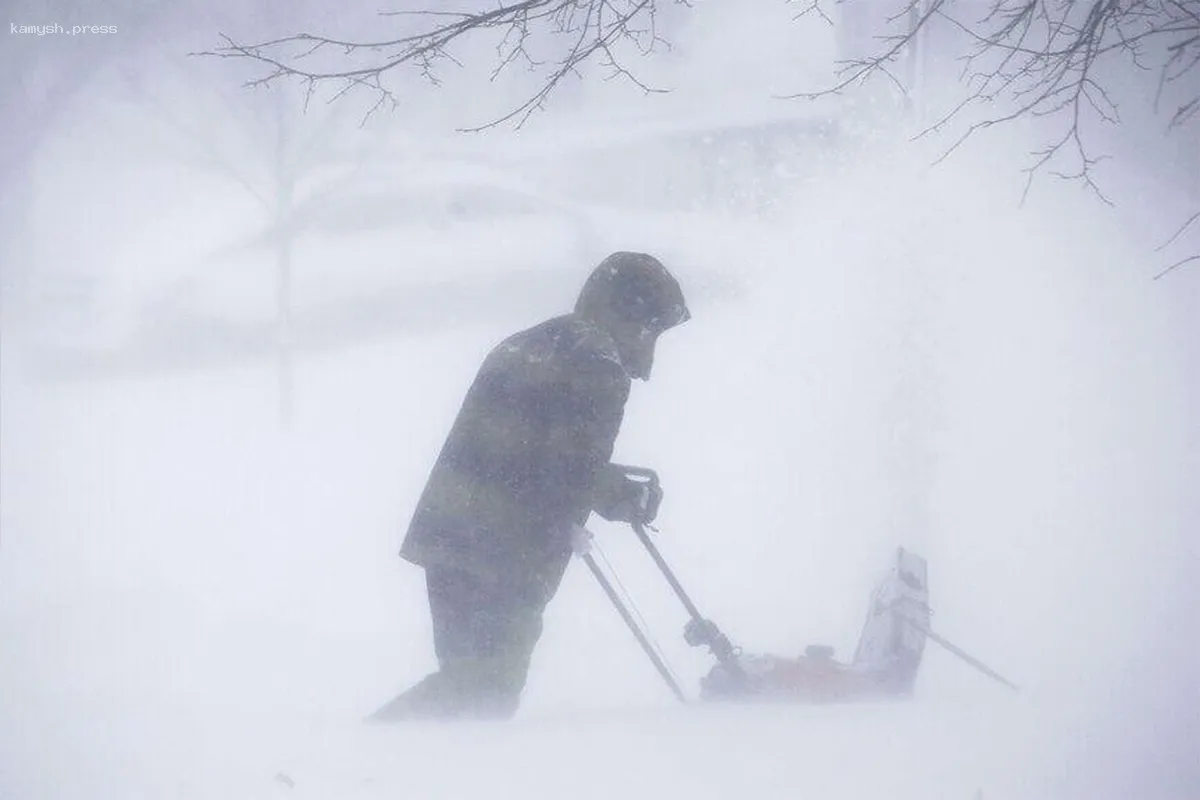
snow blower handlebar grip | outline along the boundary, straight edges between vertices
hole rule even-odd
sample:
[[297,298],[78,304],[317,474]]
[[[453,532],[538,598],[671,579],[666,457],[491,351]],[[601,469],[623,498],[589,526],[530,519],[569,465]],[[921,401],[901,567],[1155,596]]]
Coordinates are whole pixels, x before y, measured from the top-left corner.
[[655,519],[663,497],[663,493],[658,475],[654,470],[648,468],[615,464],[611,466],[621,473],[630,492],[626,504],[627,512],[620,521],[635,522],[647,525]]
[[651,468],[614,464],[613,466],[619,469],[628,476],[634,478],[639,478],[658,485],[659,479],[657,472]]

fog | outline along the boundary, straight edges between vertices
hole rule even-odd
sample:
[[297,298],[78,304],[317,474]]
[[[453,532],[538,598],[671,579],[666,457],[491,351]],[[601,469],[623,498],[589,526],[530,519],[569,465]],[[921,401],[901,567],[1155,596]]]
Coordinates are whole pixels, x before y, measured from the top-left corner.
[[[775,100],[828,79],[838,44],[827,25],[781,2],[669,6],[661,22],[674,47],[632,64],[657,95],[594,70],[568,82],[525,122],[467,134],[537,91],[536,75],[517,70],[490,81],[492,41],[466,47],[437,86],[398,76],[399,106],[365,114],[374,100],[362,93],[303,111],[296,88],[241,89],[249,64],[186,56],[220,44],[219,33],[267,37],[319,25],[351,35],[378,23],[257,3],[227,10],[168,4],[144,15],[119,7],[87,24],[119,26],[81,65],[77,42],[10,36],[29,110],[6,102],[5,136],[22,159],[6,164],[0,409],[0,798],[520,797],[1184,798],[1200,796],[1200,652],[1196,640],[1200,450],[1200,270],[1195,262],[1154,279],[1200,239],[1156,250],[1200,206],[1193,129],[1159,147],[1153,116],[1137,106],[1098,139],[1115,156],[1101,174],[1111,206],[1077,182],[1023,173],[1047,131],[1041,121],[996,128],[945,156],[957,133],[913,138],[923,124],[882,88],[809,102]],[[1021,686],[1015,694],[930,645],[911,701],[882,704],[677,704],[583,566],[574,563],[550,608],[519,715],[505,723],[363,725],[364,716],[435,667],[423,575],[396,552],[428,472],[481,359],[502,337],[570,309],[588,271],[611,250],[651,251],[681,278],[694,318],[661,339],[652,380],[634,385],[614,459],[658,469],[666,488],[657,542],[700,607],[746,650],[795,655],[816,641],[852,654],[872,586],[901,545],[928,559],[935,629]],[[590,526],[690,694],[712,661],[682,641],[683,611],[628,529],[593,518]],[[952,72],[935,62],[922,114],[953,95]],[[64,24],[80,11],[31,7],[18,13]],[[285,182],[292,223],[276,216]]]

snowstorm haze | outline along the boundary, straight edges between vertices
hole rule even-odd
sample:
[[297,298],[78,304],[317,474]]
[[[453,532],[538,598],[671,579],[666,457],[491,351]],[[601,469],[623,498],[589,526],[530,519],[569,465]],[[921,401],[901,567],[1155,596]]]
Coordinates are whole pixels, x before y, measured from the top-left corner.
[[[417,17],[376,18],[374,4],[160,2],[151,12],[117,0],[87,8],[53,0],[8,10],[15,25],[116,25],[108,35],[4,34],[0,306],[0,798],[727,798],[1192,798],[1200,796],[1200,649],[1196,643],[1200,450],[1200,261],[1154,276],[1200,248],[1195,229],[1157,250],[1200,206],[1200,158],[1195,125],[1165,136],[1145,85],[1115,73],[1122,124],[1095,127],[1103,200],[1079,181],[1026,173],[1052,122],[1026,119],[984,131],[944,157],[964,126],[916,137],[955,97],[953,56],[933,54],[917,103],[907,108],[886,82],[815,101],[777,99],[834,81],[839,42],[828,22],[784,2],[663,4],[659,32],[673,45],[627,63],[651,94],[595,65],[566,80],[528,120],[463,134],[513,110],[541,86],[523,63],[493,79],[495,39],[464,40],[438,68],[441,85],[397,71],[394,107],[361,89],[332,104],[323,88],[305,107],[298,83],[244,89],[252,64],[188,53],[307,30],[361,39],[421,26]],[[512,722],[367,726],[362,717],[435,668],[423,573],[396,555],[418,495],[481,359],[503,337],[570,309],[588,271],[616,249],[654,253],[681,279],[693,319],[662,336],[651,381],[635,383],[613,460],[656,468],[666,488],[656,540],[699,605],[745,650],[797,656],[812,642],[852,655],[873,585],[902,545],[928,559],[934,629],[1021,686],[1013,693],[931,643],[910,702],[678,706],[583,566],[573,563],[549,610],[520,711]],[[628,529],[593,517],[590,526],[689,693],[712,662],[679,635],[686,616]]]

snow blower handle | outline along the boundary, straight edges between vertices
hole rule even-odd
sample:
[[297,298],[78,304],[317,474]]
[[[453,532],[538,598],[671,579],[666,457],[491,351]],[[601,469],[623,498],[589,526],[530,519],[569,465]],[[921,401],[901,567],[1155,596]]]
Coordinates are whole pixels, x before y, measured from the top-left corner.
[[631,525],[636,534],[689,614],[690,619],[685,627],[684,634],[685,641],[692,646],[707,646],[716,659],[733,674],[739,676],[743,674],[738,658],[739,651],[715,623],[703,616],[682,586],[675,575],[650,537],[642,523],[633,520]]
[[611,467],[620,472],[625,480],[625,485],[628,489],[624,504],[627,518],[621,521],[645,525],[650,524],[656,517],[663,498],[663,493],[658,475],[654,470],[648,468],[615,464]]
[[684,606],[690,618],[684,629],[684,639],[690,646],[707,646],[716,659],[733,674],[740,676],[744,674],[738,659],[739,651],[716,624],[702,615],[683,587],[647,532],[647,527],[657,514],[663,495],[658,475],[654,470],[648,468],[613,464],[612,467],[620,471],[629,482],[642,488],[634,505],[636,509],[627,520],[676,595]]

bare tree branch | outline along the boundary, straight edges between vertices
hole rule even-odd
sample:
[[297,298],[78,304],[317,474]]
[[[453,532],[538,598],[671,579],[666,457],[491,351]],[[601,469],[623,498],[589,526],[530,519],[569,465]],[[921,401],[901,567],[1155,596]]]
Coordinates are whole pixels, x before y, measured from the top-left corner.
[[1173,243],[1188,230],[1188,228],[1200,219],[1200,210],[1191,216],[1175,233],[1155,249],[1160,252],[1163,251]]
[[[909,0],[903,11],[911,21],[888,37],[872,53],[844,62],[836,78],[820,91],[797,93],[789,97],[818,98],[842,92],[877,75],[896,80],[889,67],[911,57],[920,40],[934,31],[951,32],[969,44],[959,58],[965,96],[919,131],[914,138],[928,137],[961,122],[964,128],[934,162],[942,162],[978,133],[1022,119],[1041,119],[1056,127],[1045,145],[1031,152],[1022,198],[1027,198],[1036,176],[1044,172],[1063,179],[1080,181],[1105,203],[1111,204],[1096,176],[1096,167],[1108,157],[1092,150],[1093,125],[1119,125],[1121,112],[1108,84],[1115,72],[1128,67],[1157,74],[1154,108],[1164,115],[1166,132],[1173,132],[1200,119],[1200,94],[1195,88],[1200,66],[1200,0],[989,0],[982,18],[970,18],[972,3],[957,4],[936,0]],[[1169,241],[1177,240],[1198,218],[1194,215]],[[1196,259],[1188,257],[1170,266],[1162,275]],[[1163,111],[1169,92],[1171,104]]]
[[[832,18],[827,14],[822,5],[822,0],[803,0],[807,4],[802,9],[793,16],[793,20],[799,20],[807,16],[814,15],[819,17],[830,26],[834,26],[835,24]],[[789,4],[797,2],[800,0],[787,0]]]
[[[917,18],[918,22],[905,33],[884,38],[886,49],[874,56],[864,59],[841,62],[838,75],[847,75],[831,87],[813,92],[801,92],[789,95],[776,96],[780,99],[815,99],[839,93],[853,85],[876,73],[890,74],[888,68],[911,44],[933,15],[939,12],[946,0],[932,0],[929,7]],[[922,0],[910,0],[905,10],[892,19],[897,19],[911,9],[916,9]]]
[[[285,78],[299,79],[310,86],[329,82],[339,86],[335,98],[360,88],[375,93],[378,99],[368,115],[385,104],[394,105],[398,102],[383,76],[402,68],[410,68],[435,85],[440,82],[437,69],[443,62],[459,63],[451,51],[452,46],[479,33],[491,31],[499,34],[492,80],[516,64],[544,73],[540,88],[511,111],[484,124],[463,130],[478,131],[516,119],[518,126],[540,108],[565,78],[579,73],[588,62],[597,62],[609,72],[608,78],[623,78],[646,92],[660,92],[638,79],[622,60],[622,49],[631,46],[643,57],[666,43],[655,31],[654,20],[657,0],[527,0],[503,3],[481,12],[424,11],[384,12],[383,16],[414,18],[430,22],[422,31],[390,39],[351,41],[305,32],[248,45],[222,35],[223,46],[197,55],[248,60],[267,70],[248,85],[263,85]],[[535,37],[558,52],[545,62],[533,56],[532,41]],[[338,58],[336,65],[326,68],[308,65],[324,53]],[[346,67],[345,62],[363,62],[361,66]],[[689,0],[673,0],[686,5]]]
[[1189,263],[1200,261],[1200,254],[1196,254],[1182,259],[1172,264],[1154,276],[1153,280],[1157,280],[1169,274],[1179,268]]
[[[1081,182],[1108,204],[1096,172],[1106,156],[1093,150],[1091,126],[1120,124],[1119,99],[1108,91],[1115,69],[1146,71],[1156,76],[1155,108],[1162,110],[1170,133],[1200,120],[1200,93],[1188,79],[1200,72],[1200,0],[984,0],[985,4],[941,0],[895,0],[891,34],[878,38],[872,53],[840,62],[829,87],[786,95],[785,99],[813,99],[839,94],[878,75],[890,81],[908,97],[910,88],[894,67],[912,68],[931,31],[951,32],[968,43],[959,59],[965,96],[916,134],[917,139],[965,122],[938,161],[945,159],[978,133],[1022,119],[1038,119],[1051,126],[1045,145],[1030,152],[1023,197],[1029,194],[1036,176],[1044,173]],[[456,46],[489,35],[495,39],[491,80],[519,67],[538,75],[539,87],[509,112],[466,131],[478,131],[511,121],[519,128],[568,78],[581,77],[587,65],[606,70],[606,80],[624,79],[645,92],[661,91],[642,82],[624,60],[648,54],[667,44],[656,32],[655,11],[673,0],[494,0],[483,10],[384,11],[383,16],[410,26],[396,36],[359,41],[304,32],[251,44],[223,37],[224,45],[203,55],[246,60],[263,70],[249,85],[265,85],[281,79],[300,79],[311,94],[317,85],[332,84],[334,100],[361,88],[377,97],[367,117],[384,105],[398,105],[389,76],[410,70],[437,86],[443,66],[459,63]],[[786,0],[799,6],[796,18],[815,16],[834,24],[821,0]],[[852,0],[868,9],[874,0]]]
[[[822,90],[790,96],[812,98],[838,93],[876,73],[887,74],[887,67],[905,56],[920,35],[937,23],[959,33],[971,43],[971,50],[962,57],[962,78],[968,89],[968,96],[917,134],[917,138],[942,131],[951,123],[978,109],[982,111],[950,145],[943,158],[981,131],[1025,117],[1061,118],[1063,128],[1046,147],[1034,152],[1025,191],[1029,191],[1033,176],[1044,170],[1063,178],[1081,180],[1108,203],[1094,176],[1094,168],[1105,156],[1092,154],[1086,134],[1088,122],[1119,123],[1118,106],[1106,90],[1100,72],[1113,58],[1124,54],[1140,69],[1157,60],[1160,98],[1164,87],[1200,64],[1200,0],[993,0],[983,19],[962,19],[954,5],[940,0],[912,0],[905,9],[914,13],[915,22],[900,33],[887,38],[876,54],[846,62],[842,78]],[[1179,103],[1167,124],[1169,129],[1184,125],[1200,115],[1200,94]],[[1064,160],[1075,163],[1057,170],[1054,165]]]

